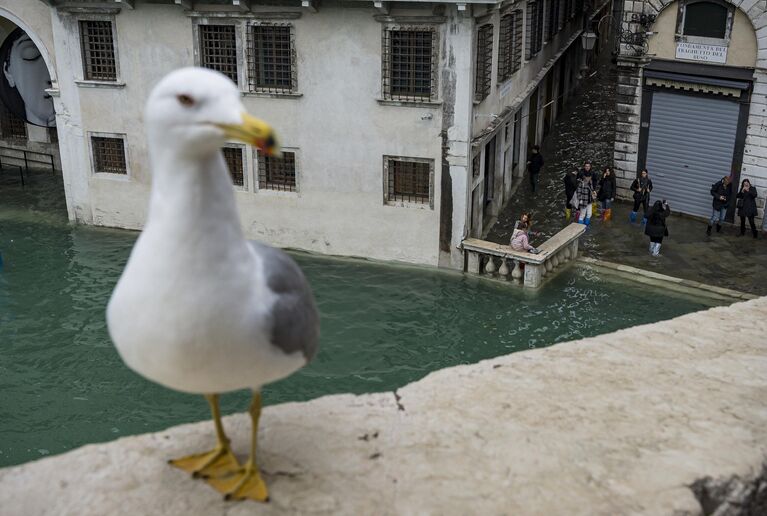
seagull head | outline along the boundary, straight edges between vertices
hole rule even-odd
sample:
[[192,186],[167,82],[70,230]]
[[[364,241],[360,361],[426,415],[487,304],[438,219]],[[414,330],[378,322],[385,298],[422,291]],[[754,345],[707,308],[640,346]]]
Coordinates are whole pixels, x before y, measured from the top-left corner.
[[265,122],[248,114],[242,104],[241,95],[235,84],[226,76],[213,70],[189,67],[177,70],[167,75],[155,86],[146,105],[145,116],[148,125],[150,142],[160,146],[172,145],[180,148],[182,153],[193,156],[201,156],[218,151],[229,140],[237,140],[257,147],[268,156],[279,155],[279,149],[273,129]]

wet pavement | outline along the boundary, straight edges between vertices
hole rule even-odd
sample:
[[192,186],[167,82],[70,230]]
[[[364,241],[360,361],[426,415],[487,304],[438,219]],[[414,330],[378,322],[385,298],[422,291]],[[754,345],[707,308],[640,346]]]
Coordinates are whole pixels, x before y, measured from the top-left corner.
[[[739,236],[739,225],[725,224],[721,233],[706,236],[706,221],[673,215],[668,219],[669,237],[664,239],[660,257],[650,257],[648,250],[649,240],[640,224],[629,222],[630,203],[616,201],[613,207],[613,221],[603,222],[595,216],[589,229],[581,240],[580,249],[583,256],[614,262],[681,278],[760,295],[767,295],[767,235],[761,231],[757,240],[753,239],[748,228],[745,236]],[[615,90],[615,71],[609,62],[603,62],[595,75],[586,80],[579,94],[572,99],[546,139],[541,151],[547,163],[539,177],[538,193],[533,194],[526,177],[487,235],[486,240],[501,243],[508,243],[514,223],[523,211],[532,211],[533,230],[542,233],[531,242],[535,245],[552,236],[568,223],[564,216],[565,197],[562,179],[569,167],[581,166],[584,160],[591,160],[596,170],[612,163],[615,120],[614,102]]]

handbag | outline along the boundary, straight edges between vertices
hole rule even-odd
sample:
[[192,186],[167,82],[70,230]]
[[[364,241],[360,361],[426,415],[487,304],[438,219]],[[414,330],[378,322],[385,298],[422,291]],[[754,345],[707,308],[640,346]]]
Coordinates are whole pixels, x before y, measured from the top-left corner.
[[736,208],[739,210],[743,208],[743,198],[738,198],[736,202]]
[[577,193],[577,189],[576,191],[573,195],[570,200],[570,205],[575,208],[577,209],[579,206],[579,201]]

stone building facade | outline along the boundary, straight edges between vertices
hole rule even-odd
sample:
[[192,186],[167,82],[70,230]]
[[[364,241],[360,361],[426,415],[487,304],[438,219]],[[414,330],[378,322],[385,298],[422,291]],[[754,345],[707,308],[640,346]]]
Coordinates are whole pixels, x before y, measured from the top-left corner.
[[[655,186],[653,199],[668,198],[673,210],[699,217],[711,216],[710,184],[724,176],[731,176],[736,192],[744,178],[759,189],[757,225],[763,226],[767,179],[767,2],[762,0],[649,0],[622,2],[621,29],[617,35],[619,74],[615,152],[614,157],[620,197],[631,199],[630,184],[642,168],[647,168]],[[738,221],[735,198],[728,208],[728,221]]]
[[51,77],[49,92],[54,101],[66,199],[70,219],[79,223],[139,229],[145,220],[151,181],[142,116],[145,101],[152,87],[169,71],[184,66],[208,66],[229,75],[241,88],[246,109],[276,126],[286,158],[278,162],[259,155],[254,149],[232,142],[225,150],[246,235],[274,245],[330,254],[464,268],[460,242],[470,234],[478,234],[509,199],[512,180],[523,172],[528,148],[544,136],[578,79],[585,5],[581,0],[406,2],[277,0],[267,2],[238,0],[5,0],[0,7],[0,23],[25,30],[39,48]]

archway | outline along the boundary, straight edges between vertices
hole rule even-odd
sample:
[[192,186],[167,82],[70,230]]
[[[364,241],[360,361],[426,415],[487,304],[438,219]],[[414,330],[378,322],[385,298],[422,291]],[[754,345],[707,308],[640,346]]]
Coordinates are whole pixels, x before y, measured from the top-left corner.
[[[0,7],[0,183],[3,187],[3,197],[14,196],[17,200],[22,197],[32,201],[35,196],[46,196],[43,200],[47,206],[65,211],[66,207],[62,176],[55,108],[52,95],[58,90],[56,74],[48,48],[36,33],[22,20],[6,9]],[[6,206],[15,204],[4,198]]]

